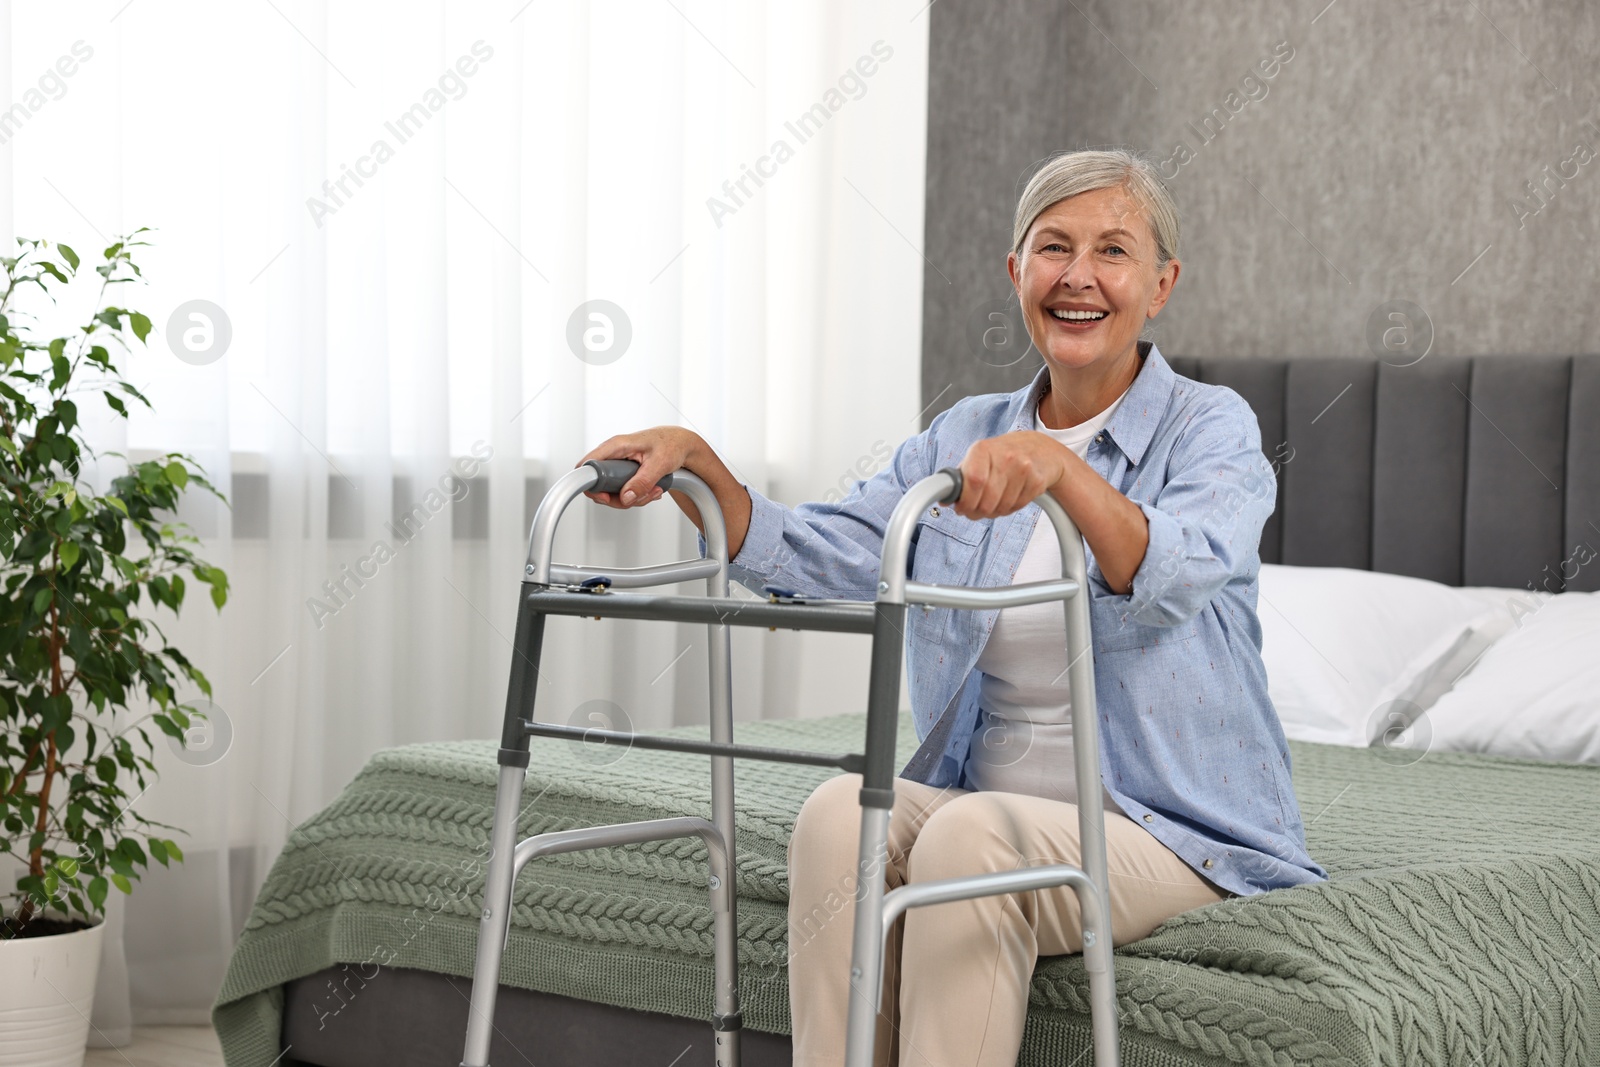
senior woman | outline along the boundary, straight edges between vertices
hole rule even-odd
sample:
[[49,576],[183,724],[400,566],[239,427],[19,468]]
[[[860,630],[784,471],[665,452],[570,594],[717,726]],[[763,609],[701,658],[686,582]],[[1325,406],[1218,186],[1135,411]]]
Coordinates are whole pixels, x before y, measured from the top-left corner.
[[[1256,612],[1259,538],[1277,490],[1252,411],[1234,391],[1179,377],[1140,332],[1167,302],[1179,275],[1177,210],[1148,161],[1127,152],[1081,151],[1054,156],[1028,181],[1017,206],[1007,268],[1029,335],[1045,364],[1026,389],[964,398],[898,447],[889,465],[836,504],[779,505],[737,481],[698,435],[670,426],[612,438],[584,458],[635,458],[642,467],[618,496],[590,494],[611,507],[641,506],[658,498],[661,475],[684,466],[710,483],[726,515],[735,577],[756,590],[769,582],[814,596],[872,599],[886,520],[906,488],[942,467],[960,464],[965,490],[953,507],[932,507],[918,526],[911,570],[920,581],[991,586],[1061,577],[1059,548],[1034,499],[1048,491],[1076,522],[1087,544],[1113,944],[1141,939],[1173,915],[1224,899],[1327,878],[1307,851],[1284,735],[1268,695]],[[894,782],[885,885],[1081,860],[1063,616],[1058,603],[992,611],[912,611],[907,617],[912,706],[921,746]],[[1076,894],[1065,886],[910,910],[892,931],[875,1057],[878,1064],[1011,1067],[1019,1052],[1036,958],[1083,950]],[[790,843],[790,980],[795,1065],[839,1065],[845,1049],[861,776],[843,773],[819,785],[800,811]],[[675,492],[676,503],[699,525],[694,505]]]

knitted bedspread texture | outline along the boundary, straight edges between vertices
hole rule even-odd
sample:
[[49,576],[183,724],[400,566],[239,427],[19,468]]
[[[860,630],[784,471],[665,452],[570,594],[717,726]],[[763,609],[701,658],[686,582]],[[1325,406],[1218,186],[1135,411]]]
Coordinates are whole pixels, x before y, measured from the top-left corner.
[[[1311,851],[1331,880],[1222,901],[1173,917],[1144,939],[1115,950],[1123,1062],[1128,1067],[1345,1067],[1439,1065],[1470,1067],[1594,1067],[1600,1059],[1600,767],[1468,754],[1349,748],[1290,741],[1292,766]],[[279,1057],[283,983],[340,965],[369,980],[387,966],[471,976],[496,778],[494,741],[418,744],[379,752],[330,806],[295,829],[258,895],[212,1013],[229,1067],[267,1067]],[[528,864],[517,883],[501,981],[508,985],[706,1021],[712,1009],[713,941],[705,846],[691,838],[543,857]],[[786,845],[803,800],[835,769],[741,759],[736,761],[738,914],[741,1006],[747,1028],[789,1034]],[[684,814],[711,817],[708,756],[535,738],[518,835]],[[1051,1067],[1092,1062],[1087,975],[1080,955],[1043,958],[1036,967],[1019,1067]],[[735,725],[739,742],[841,753],[862,749],[864,713]],[[901,715],[897,767],[916,749],[910,716]],[[656,732],[704,739],[702,726]]]

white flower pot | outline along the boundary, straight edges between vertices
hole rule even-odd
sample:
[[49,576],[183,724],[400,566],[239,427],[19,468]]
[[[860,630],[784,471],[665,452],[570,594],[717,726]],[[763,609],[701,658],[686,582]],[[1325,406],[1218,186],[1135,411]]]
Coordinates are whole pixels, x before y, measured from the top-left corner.
[[0,941],[0,1067],[82,1067],[95,987],[100,963],[103,923],[97,923],[87,929],[71,933]]

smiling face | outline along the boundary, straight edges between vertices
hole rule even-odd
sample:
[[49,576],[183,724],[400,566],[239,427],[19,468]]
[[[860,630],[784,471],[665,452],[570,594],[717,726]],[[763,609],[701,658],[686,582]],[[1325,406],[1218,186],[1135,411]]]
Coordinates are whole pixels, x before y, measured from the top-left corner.
[[1157,270],[1157,243],[1145,212],[1126,189],[1118,187],[1085,192],[1051,204],[1032,223],[1020,251],[1008,255],[1008,271],[1018,295],[1030,338],[1054,371],[1097,366],[1103,373],[1133,357],[1144,322],[1157,314],[1167,299],[1181,267],[1175,258]]

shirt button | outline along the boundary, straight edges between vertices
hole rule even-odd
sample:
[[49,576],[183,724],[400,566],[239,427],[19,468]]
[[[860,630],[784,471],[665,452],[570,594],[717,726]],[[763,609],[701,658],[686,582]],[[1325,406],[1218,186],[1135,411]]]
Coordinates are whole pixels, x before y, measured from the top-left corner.
[[1148,813],[1143,816],[1144,821],[1149,822],[1153,822],[1153,815]]
[[932,517],[940,517],[940,509],[936,506],[932,508],[930,513]]
[[1213,867],[1214,863],[1212,859],[1209,858],[1203,861],[1203,868],[1209,869]]
[[1104,439],[1104,434],[1097,434],[1095,438],[1096,442],[1099,442],[1103,443]]

